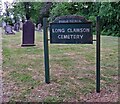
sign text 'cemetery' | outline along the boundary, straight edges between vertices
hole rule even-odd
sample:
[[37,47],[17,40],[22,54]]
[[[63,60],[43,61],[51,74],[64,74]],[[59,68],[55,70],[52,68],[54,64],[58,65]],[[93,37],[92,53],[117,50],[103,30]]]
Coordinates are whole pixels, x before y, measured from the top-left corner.
[[70,16],[69,18],[64,16],[60,18],[59,16],[59,19],[54,21],[54,22],[50,24],[50,42],[53,43],[58,43],[65,44],[63,43],[70,44],[72,43],[77,44],[79,43],[84,44],[92,44],[93,42],[93,40],[91,39],[93,39],[91,27],[92,22],[86,20],[82,17],[78,16]]

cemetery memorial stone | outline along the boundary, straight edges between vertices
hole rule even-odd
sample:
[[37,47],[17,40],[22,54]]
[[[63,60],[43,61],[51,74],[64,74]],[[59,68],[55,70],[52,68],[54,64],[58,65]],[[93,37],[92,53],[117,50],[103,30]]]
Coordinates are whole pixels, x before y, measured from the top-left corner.
[[20,29],[21,31],[23,27],[23,23],[21,22],[20,22]]
[[38,31],[41,31],[41,24],[40,22],[37,26]]
[[14,31],[15,31],[19,32],[20,26],[20,24],[19,23],[15,23],[14,27]]
[[3,21],[2,24],[3,29],[5,29],[6,25],[6,22]]
[[12,26],[8,25],[6,25],[5,28],[5,34],[9,35],[10,34],[15,34],[13,31]]
[[35,46],[34,41],[35,30],[35,26],[34,25],[30,19],[26,19],[28,20],[25,22],[24,21],[23,27],[22,31],[23,30],[22,44],[21,46]]

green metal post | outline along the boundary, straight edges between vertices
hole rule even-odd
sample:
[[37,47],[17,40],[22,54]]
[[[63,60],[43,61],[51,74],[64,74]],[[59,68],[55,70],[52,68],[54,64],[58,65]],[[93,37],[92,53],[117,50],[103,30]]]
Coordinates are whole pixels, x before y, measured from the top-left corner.
[[48,27],[47,29],[48,25],[47,22],[47,18],[43,18],[43,27],[44,41],[44,58],[45,72],[45,81],[47,84],[50,83],[49,69],[49,55],[48,42]]
[[100,91],[100,16],[97,16],[96,19],[96,28],[97,32],[96,37],[96,92],[99,93]]

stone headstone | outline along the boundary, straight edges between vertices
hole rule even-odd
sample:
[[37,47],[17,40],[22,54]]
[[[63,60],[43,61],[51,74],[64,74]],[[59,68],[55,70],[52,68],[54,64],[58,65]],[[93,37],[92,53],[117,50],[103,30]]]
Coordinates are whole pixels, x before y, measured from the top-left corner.
[[15,34],[12,29],[12,26],[8,25],[6,25],[5,28],[5,34]]
[[20,24],[19,23],[15,23],[14,27],[14,31],[15,31],[19,32],[20,26]]
[[34,42],[35,28],[34,23],[33,25],[32,21],[28,20],[23,24],[23,31],[22,44],[21,46],[35,46]]
[[37,31],[41,31],[41,25],[40,22],[37,26]]
[[21,31],[23,27],[23,23],[21,22],[20,22],[20,29]]
[[2,26],[5,30],[6,24],[7,23],[3,21],[2,24]]

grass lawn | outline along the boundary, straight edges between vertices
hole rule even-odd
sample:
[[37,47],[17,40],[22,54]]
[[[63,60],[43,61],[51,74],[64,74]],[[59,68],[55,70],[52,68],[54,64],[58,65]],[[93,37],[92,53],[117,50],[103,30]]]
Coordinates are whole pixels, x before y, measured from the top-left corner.
[[[2,43],[3,49],[3,63],[2,67],[3,71],[3,101],[9,101],[38,102],[70,102],[97,101],[97,102],[101,101],[117,101],[117,96],[110,99],[108,95],[116,94],[117,90],[118,76],[118,37],[102,36],[101,39],[101,93],[97,94],[95,91],[96,86],[95,79],[96,79],[95,72],[96,74],[95,65],[96,65],[95,58],[95,49],[96,44],[82,44],[69,44],[71,45],[63,44],[49,44],[50,67],[50,73],[51,83],[47,85],[44,81],[44,67],[43,40],[43,36],[42,32],[36,32],[36,38],[35,42],[36,46],[34,47],[21,47],[22,36],[20,32],[15,35],[3,35],[3,39]],[[106,95],[108,97],[105,97],[105,93]],[[93,96],[92,98],[89,96]]]

